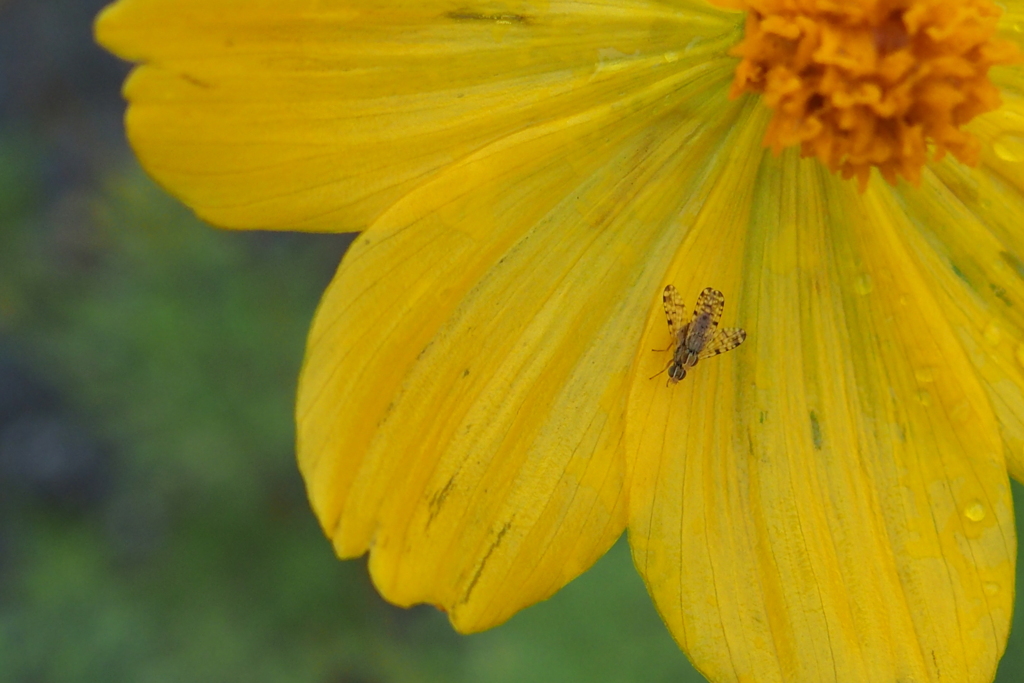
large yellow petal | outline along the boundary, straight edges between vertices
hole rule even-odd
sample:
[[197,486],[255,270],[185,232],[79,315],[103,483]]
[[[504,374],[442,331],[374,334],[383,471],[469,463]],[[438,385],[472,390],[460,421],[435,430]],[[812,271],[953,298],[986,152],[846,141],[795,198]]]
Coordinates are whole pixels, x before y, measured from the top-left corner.
[[988,393],[1007,445],[1007,464],[1012,475],[1024,482],[1024,229],[1024,70],[1007,68],[998,75],[1005,104],[1001,109],[980,119],[974,128],[986,145],[983,166],[976,171],[948,160],[936,165],[924,177],[922,192],[900,193],[913,218],[914,233],[906,233],[907,249],[919,259],[923,270],[931,279],[931,287]]
[[[650,300],[704,196],[702,188],[728,162],[729,126],[746,111],[725,97],[730,77],[730,60],[707,61],[679,78],[579,116],[532,129],[494,145],[444,173],[397,204],[353,244],[321,304],[311,333],[298,401],[299,457],[314,509],[341,557],[358,556],[369,549],[372,578],[384,597],[401,605],[428,601],[446,610],[457,629],[471,632],[502,622],[522,607],[545,598],[588,567],[620,535],[625,525],[626,475],[621,441],[628,376]],[[672,108],[658,105],[684,82]]]
[[752,201],[737,177],[706,204],[699,224],[681,250],[669,277],[692,298],[704,285],[722,288],[727,300],[723,324],[745,326],[750,337],[739,349],[701,363],[677,386],[646,380],[664,360],[644,350],[666,345],[665,319],[653,312],[642,344],[627,417],[627,447],[636,457],[630,504],[630,538],[637,564],[666,623],[694,662],[712,681],[803,682],[991,681],[1006,641],[1013,602],[1015,542],[1009,486],[997,421],[959,338],[903,240],[912,222],[889,187],[874,181],[865,195],[790,151],[778,159],[765,155]]
[[122,57],[143,62],[126,83],[128,135],[142,163],[151,174],[206,219],[230,227],[360,231],[397,200],[447,167],[505,136],[616,100],[621,92],[638,91],[688,69],[714,43],[720,56],[734,40],[741,18],[698,2],[671,4],[650,0],[597,0],[593,2],[526,0],[333,0],[282,2],[243,0],[121,0],[103,11],[96,28],[98,41]]

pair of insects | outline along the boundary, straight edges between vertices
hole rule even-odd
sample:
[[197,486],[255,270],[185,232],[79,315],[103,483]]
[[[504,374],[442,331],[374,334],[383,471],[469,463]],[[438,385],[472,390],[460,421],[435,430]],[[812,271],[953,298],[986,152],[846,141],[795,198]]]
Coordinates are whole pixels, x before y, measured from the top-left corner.
[[664,288],[663,302],[670,333],[673,339],[673,355],[664,369],[650,379],[668,370],[668,384],[673,384],[683,379],[698,361],[726,352],[739,346],[746,339],[746,332],[739,328],[718,328],[724,305],[724,295],[714,288],[705,288],[700,294],[689,322],[684,323],[685,306],[676,288],[670,284]]

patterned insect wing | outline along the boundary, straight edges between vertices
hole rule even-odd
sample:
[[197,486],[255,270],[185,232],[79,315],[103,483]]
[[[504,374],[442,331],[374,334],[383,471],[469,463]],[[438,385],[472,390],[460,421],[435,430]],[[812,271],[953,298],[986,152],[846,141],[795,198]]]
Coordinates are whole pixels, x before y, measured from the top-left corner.
[[676,288],[671,284],[665,286],[663,294],[663,301],[666,317],[671,334],[674,340],[678,338],[679,332],[684,328],[685,308],[684,304]]
[[712,340],[699,354],[699,359],[705,359],[720,354],[738,347],[746,338],[746,332],[740,328],[723,328],[717,332]]
[[724,308],[724,295],[719,291],[709,287],[702,291],[697,301],[691,321],[688,328],[684,343],[686,351],[695,356],[700,356],[701,352],[713,339]]

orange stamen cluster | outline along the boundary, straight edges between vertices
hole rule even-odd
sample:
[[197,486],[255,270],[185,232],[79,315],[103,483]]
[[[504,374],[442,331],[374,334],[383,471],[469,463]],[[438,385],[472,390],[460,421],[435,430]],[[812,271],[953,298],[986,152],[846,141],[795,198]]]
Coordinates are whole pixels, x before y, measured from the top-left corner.
[[893,185],[899,175],[917,185],[931,145],[936,160],[948,152],[965,164],[976,165],[981,146],[975,137],[959,128],[969,120],[1000,105],[999,93],[986,76],[991,66],[1015,61],[1018,53],[1014,44],[993,38],[1000,12],[991,0],[743,0],[747,13],[745,38],[732,52],[741,58],[732,88],[733,97],[749,91],[761,93],[766,104],[775,111],[764,141],[777,153],[787,146],[800,144],[803,156],[816,156],[830,169],[858,179],[863,191],[873,166]]

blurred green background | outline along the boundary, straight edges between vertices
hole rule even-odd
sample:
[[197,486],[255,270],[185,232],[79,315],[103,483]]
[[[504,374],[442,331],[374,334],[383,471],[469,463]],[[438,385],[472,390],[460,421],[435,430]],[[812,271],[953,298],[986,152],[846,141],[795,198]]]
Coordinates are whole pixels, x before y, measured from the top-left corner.
[[[92,45],[89,26],[99,0],[0,0],[0,680],[23,683],[215,681],[342,683],[569,681],[701,681],[660,623],[622,541],[589,572],[554,597],[484,635],[457,636],[433,608],[399,610],[384,603],[369,585],[363,561],[338,562],[307,506],[293,455],[292,403],[307,327],[321,293],[349,242],[345,236],[219,232],[200,223],[143,176],[123,141],[119,85],[128,68]],[[1014,631],[998,681],[1024,681],[1023,637]]]

